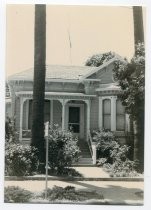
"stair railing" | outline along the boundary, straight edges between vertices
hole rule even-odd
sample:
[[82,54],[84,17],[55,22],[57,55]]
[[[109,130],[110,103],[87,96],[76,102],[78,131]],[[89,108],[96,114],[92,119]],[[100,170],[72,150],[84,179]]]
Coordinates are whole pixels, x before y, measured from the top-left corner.
[[96,163],[96,146],[95,142],[92,141],[92,139],[90,131],[88,133],[88,144],[90,151],[93,162],[94,166]]

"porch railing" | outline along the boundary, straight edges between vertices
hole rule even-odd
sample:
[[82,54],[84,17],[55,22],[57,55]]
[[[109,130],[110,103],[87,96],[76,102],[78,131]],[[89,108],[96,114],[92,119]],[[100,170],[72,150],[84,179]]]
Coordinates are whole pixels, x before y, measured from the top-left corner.
[[96,163],[96,146],[95,142],[92,141],[92,139],[90,131],[88,133],[88,144],[92,158],[94,166]]

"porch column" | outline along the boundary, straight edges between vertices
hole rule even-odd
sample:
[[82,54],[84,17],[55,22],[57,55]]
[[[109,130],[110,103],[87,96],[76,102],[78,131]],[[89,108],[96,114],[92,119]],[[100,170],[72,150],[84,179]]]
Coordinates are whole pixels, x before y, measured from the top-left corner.
[[88,137],[88,133],[90,129],[90,100],[87,100],[85,101],[87,105],[87,139]]
[[58,100],[62,103],[62,131],[66,130],[65,129],[65,107],[66,103],[70,100],[66,99],[60,99],[62,100]]
[[111,99],[111,131],[116,131],[116,102],[117,96],[112,96]]
[[20,122],[19,135],[19,141],[22,141],[22,133],[23,119],[23,106],[26,99],[22,97],[20,97]]
[[29,99],[27,100],[26,109],[26,128],[28,131],[28,124],[29,110]]
[[99,97],[99,107],[98,120],[98,125],[100,132],[103,128],[103,109],[102,111],[103,105],[103,101],[102,97]]

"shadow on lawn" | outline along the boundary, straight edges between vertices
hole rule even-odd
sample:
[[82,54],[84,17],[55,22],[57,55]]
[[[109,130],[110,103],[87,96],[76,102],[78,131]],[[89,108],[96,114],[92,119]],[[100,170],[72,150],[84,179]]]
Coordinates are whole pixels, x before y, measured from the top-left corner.
[[[110,203],[112,203],[116,204],[116,202],[122,204],[127,204],[126,201],[131,201],[129,200],[135,201],[135,204],[138,201],[143,201],[143,193],[142,189],[138,188],[133,188],[124,187],[116,185],[113,185],[107,184],[106,187],[100,187],[93,184],[81,182],[79,181],[65,181],[66,183],[73,184],[79,186],[77,185],[84,187],[83,191],[84,190],[89,191],[95,191],[99,193],[103,194],[104,198],[110,201]],[[93,183],[92,181],[91,183]],[[141,197],[140,195],[141,193]]]

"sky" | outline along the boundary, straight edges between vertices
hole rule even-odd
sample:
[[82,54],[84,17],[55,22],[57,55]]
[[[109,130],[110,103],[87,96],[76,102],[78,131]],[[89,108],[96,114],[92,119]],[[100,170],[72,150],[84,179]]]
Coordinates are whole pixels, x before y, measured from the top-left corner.
[[[109,51],[113,51],[120,55],[129,59],[134,55],[134,39],[133,20],[132,7],[128,6],[64,6],[57,6],[47,5],[46,28],[46,64],[69,65],[84,65],[87,59],[94,54],[107,52]],[[25,70],[29,68],[33,67],[34,49],[34,5],[24,5],[18,4],[14,5],[8,4],[6,12],[6,75],[8,76]],[[70,49],[69,35],[71,42],[71,47]]]

